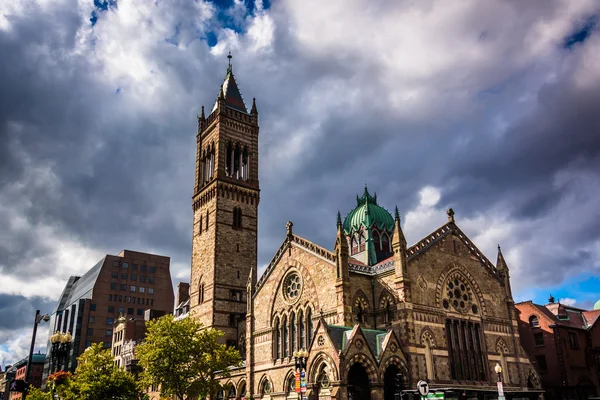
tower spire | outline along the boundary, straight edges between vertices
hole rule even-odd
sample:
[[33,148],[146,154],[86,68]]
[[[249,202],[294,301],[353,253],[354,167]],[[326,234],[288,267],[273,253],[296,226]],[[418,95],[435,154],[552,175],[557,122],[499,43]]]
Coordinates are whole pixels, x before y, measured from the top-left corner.
[[225,102],[225,106],[238,111],[248,114],[248,112],[233,73],[231,61],[232,57],[231,52],[227,55],[228,60],[228,64],[225,78],[222,87],[222,95],[221,92],[212,110],[213,113],[217,108],[219,100],[223,99]]

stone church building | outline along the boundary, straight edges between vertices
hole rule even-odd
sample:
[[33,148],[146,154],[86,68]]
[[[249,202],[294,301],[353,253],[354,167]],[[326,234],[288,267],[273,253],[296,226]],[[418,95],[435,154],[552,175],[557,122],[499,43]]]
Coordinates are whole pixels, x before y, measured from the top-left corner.
[[228,345],[237,346],[245,357],[245,365],[232,371],[227,391],[221,392],[218,397],[275,400],[298,398],[294,390],[294,352],[300,349],[308,350],[306,396],[311,399],[393,400],[395,375],[403,373],[405,388],[414,392],[418,380],[427,380],[432,388],[448,398],[497,398],[497,375],[493,367],[501,365],[505,395],[509,398],[537,398],[540,392],[538,375],[520,345],[518,327],[510,285],[509,269],[499,248],[496,265],[492,263],[458,227],[452,209],[448,210],[448,222],[415,244],[407,245],[397,208],[393,215],[378,204],[377,196],[366,190],[356,199],[356,207],[343,219],[338,212],[335,246],[331,251],[293,233],[291,221],[280,246],[261,277],[257,276],[257,229],[260,192],[258,169],[259,114],[254,100],[248,112],[229,64],[224,82],[211,112],[207,117],[203,109],[198,121],[196,170],[193,200],[194,221],[190,294],[190,316],[199,320],[206,326],[223,330]]

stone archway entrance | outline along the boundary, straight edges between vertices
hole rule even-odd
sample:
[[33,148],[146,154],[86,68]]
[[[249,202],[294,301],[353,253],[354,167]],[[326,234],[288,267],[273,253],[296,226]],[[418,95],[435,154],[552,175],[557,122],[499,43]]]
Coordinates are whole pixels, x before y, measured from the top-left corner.
[[389,365],[384,374],[384,400],[394,400],[394,395],[396,391],[395,380],[396,374],[400,373],[400,369],[396,365],[392,364]]
[[348,385],[348,400],[371,400],[369,379],[368,374],[365,368],[359,363],[355,363],[350,369],[348,373],[347,379]]

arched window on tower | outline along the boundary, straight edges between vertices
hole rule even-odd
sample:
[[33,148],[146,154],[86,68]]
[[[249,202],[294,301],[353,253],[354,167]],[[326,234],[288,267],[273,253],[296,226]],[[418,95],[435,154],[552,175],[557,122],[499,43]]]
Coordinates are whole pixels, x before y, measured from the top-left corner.
[[390,242],[388,234],[385,232],[383,232],[381,236],[381,247],[384,252],[391,252]]
[[393,319],[393,314],[391,304],[389,300],[387,300],[385,304],[383,318],[384,316],[384,323],[387,324],[391,324],[391,323]]
[[232,150],[232,145],[229,141],[226,147],[226,163],[225,168],[226,176],[231,176],[232,174],[232,163],[233,159]]
[[432,345],[430,337],[427,335],[424,337],[425,353],[426,369],[427,379],[432,380],[434,379],[434,369],[433,362]]
[[299,330],[300,336],[299,334],[300,340],[299,347],[302,349],[306,347],[305,326],[304,324],[305,322],[303,318],[303,314],[302,310],[299,310],[298,315],[298,324]]
[[240,163],[241,157],[240,145],[236,144],[235,148],[234,157],[234,176],[236,179],[240,179],[240,178],[241,170],[240,172],[241,167]]
[[307,310],[307,346],[308,348],[311,344],[313,333],[312,311],[309,307]]
[[244,148],[242,156],[242,180],[247,181],[249,177],[249,157],[248,150],[247,146],[244,146]]
[[294,313],[295,312],[292,312],[290,318],[290,334],[291,338],[290,351],[293,352],[298,349],[297,348],[297,342],[296,317]]
[[202,283],[199,284],[198,293],[198,304],[200,304],[204,302],[204,284]]
[[365,232],[360,232],[359,235],[359,251],[361,252],[365,251],[365,247],[366,239],[364,233]]
[[209,212],[207,209],[206,216],[206,231],[208,231],[209,225]]
[[232,227],[236,229],[241,229],[242,227],[242,212],[241,208],[237,207],[234,207],[233,212],[233,218]]
[[364,323],[364,310],[362,304],[360,304],[357,306],[356,315],[356,322],[360,323]]
[[358,252],[359,247],[358,240],[359,242],[357,235],[353,235],[352,237],[351,246],[351,255],[357,254]]
[[200,214],[199,218],[198,227],[198,232],[199,234],[202,233],[203,229],[203,218],[201,214]]
[[381,250],[381,245],[380,236],[378,232],[374,230],[373,231],[373,242],[375,246],[376,250]]
[[277,316],[275,319],[274,327],[275,351],[275,359],[280,359],[281,357],[281,334],[279,318]]
[[288,357],[289,353],[289,326],[287,318],[284,316],[282,319],[283,340],[283,358]]

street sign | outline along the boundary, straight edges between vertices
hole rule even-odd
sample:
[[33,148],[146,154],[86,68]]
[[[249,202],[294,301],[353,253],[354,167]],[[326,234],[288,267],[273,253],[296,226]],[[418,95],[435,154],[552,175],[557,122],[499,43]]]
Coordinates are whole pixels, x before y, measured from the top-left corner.
[[427,382],[422,380],[417,383],[417,389],[421,395],[422,396],[427,396],[429,392],[429,387]]
[[497,384],[498,388],[498,393],[499,397],[504,397],[503,386],[502,382],[499,381]]
[[427,400],[433,399],[438,400],[442,400],[445,398],[444,393],[445,392],[429,392],[426,397],[421,397],[422,400],[428,399]]

